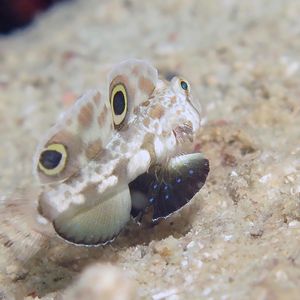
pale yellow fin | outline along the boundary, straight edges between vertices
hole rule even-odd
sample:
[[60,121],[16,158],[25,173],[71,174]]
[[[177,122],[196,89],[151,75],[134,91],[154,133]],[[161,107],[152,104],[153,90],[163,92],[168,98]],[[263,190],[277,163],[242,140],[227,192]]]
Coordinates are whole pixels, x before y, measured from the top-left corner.
[[53,223],[56,232],[64,239],[72,243],[84,245],[95,245],[104,244],[112,240],[121,230],[130,219],[131,201],[129,190],[127,186],[115,194],[106,196],[104,200],[94,207],[88,210],[80,210],[75,213],[70,211],[63,213],[56,218]]
[[138,107],[142,103],[148,100],[153,92],[157,84],[158,78],[158,73],[155,68],[145,61],[136,59],[129,59],[115,66],[110,73],[108,77],[109,79],[109,95],[111,95],[111,92],[114,86],[120,83],[124,85],[128,94],[128,113],[130,116],[136,107]]

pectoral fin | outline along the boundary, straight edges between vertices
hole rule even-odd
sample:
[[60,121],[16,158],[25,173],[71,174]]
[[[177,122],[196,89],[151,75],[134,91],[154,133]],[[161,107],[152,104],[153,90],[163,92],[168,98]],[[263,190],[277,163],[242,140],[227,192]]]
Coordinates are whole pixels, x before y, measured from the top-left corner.
[[104,244],[115,238],[130,218],[131,200],[128,186],[117,193],[109,196],[110,198],[106,199],[91,209],[79,211],[76,214],[68,212],[60,214],[53,222],[53,225],[57,233],[66,240],[72,243],[84,245],[95,245]]
[[[139,205],[142,199],[148,203],[143,207],[153,206],[153,214],[152,219],[153,221],[167,217],[181,208],[192,199],[195,194],[201,189],[205,182],[209,171],[209,162],[200,152],[191,154],[176,156],[170,160],[166,167],[160,167],[141,175],[129,184],[132,196],[133,207],[131,212],[133,216],[137,216],[140,209]],[[133,196],[139,193],[139,198]],[[140,196],[144,194],[144,198]]]

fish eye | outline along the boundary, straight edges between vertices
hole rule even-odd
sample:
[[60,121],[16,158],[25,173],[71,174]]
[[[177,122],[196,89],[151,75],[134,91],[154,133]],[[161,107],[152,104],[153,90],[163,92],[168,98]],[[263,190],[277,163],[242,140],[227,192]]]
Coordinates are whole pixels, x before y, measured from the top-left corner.
[[187,90],[188,90],[188,86],[187,82],[182,80],[180,83],[180,84],[182,88],[182,89]]
[[66,164],[67,154],[66,147],[62,144],[52,144],[50,145],[49,145],[44,149],[40,155],[39,159],[38,168],[45,174],[50,176],[54,176],[57,175],[64,170]]
[[122,84],[118,84],[113,87],[113,88],[111,92],[110,101],[111,107],[112,109],[113,121],[116,127],[120,126],[124,121],[126,116],[128,106],[128,102],[127,92],[125,86]]
[[180,85],[183,90],[187,92],[190,90],[188,82],[185,80],[180,80]]

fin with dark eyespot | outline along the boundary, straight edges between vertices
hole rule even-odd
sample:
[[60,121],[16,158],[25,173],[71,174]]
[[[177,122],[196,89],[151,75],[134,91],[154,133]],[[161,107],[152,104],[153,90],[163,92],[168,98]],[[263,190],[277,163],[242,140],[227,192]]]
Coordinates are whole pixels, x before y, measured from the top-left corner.
[[115,194],[105,196],[108,197],[92,208],[79,210],[74,213],[74,211],[67,211],[58,216],[53,222],[54,227],[59,236],[71,243],[88,246],[94,246],[107,243],[113,240],[119,233],[124,226],[130,219],[131,200],[128,186]]
[[[131,213],[133,216],[137,216],[141,210],[145,210],[146,207],[153,206],[153,213],[152,220],[155,221],[161,218],[165,218],[167,217],[181,208],[192,199],[195,194],[201,189],[205,182],[209,171],[209,161],[200,153],[192,153],[194,154],[180,155],[171,159],[166,167],[155,168],[155,170],[142,174],[129,184],[132,197],[132,209]],[[141,205],[141,200],[146,204]],[[139,194],[139,198],[135,196]]]

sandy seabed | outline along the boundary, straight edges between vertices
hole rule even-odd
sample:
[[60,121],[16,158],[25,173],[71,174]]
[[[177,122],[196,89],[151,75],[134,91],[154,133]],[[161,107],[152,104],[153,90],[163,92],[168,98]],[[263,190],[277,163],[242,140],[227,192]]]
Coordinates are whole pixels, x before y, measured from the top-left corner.
[[131,224],[110,246],[89,249],[72,246],[60,241],[51,241],[23,266],[8,263],[6,247],[0,247],[0,289],[3,299],[23,298],[30,299],[145,299],[159,300],[198,299],[299,299],[300,289],[300,7],[300,1],[260,0],[244,1],[232,0],[116,1],[82,0],[58,6],[38,19],[32,27],[10,36],[0,38],[0,131],[1,138],[0,157],[0,195],[3,201],[19,186],[31,187],[34,180],[31,175],[32,155],[38,141],[61,113],[85,90],[103,85],[107,73],[114,64],[130,57],[144,58],[154,64],[162,75],[181,74],[189,80],[205,111],[206,123],[199,135],[199,143],[212,166],[206,185],[183,210],[155,226]]

